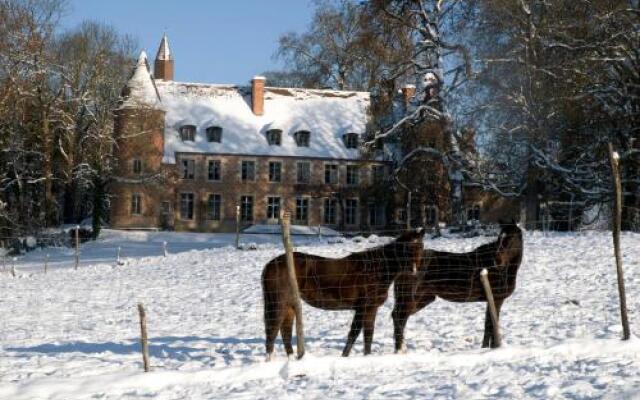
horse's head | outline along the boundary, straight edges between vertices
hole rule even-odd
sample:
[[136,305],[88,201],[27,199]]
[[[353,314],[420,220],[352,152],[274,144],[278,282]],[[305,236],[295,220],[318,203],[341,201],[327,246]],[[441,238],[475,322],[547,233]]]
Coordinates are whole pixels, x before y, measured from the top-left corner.
[[506,267],[512,265],[519,265],[522,257],[523,245],[522,231],[518,226],[513,219],[510,223],[501,223],[501,231],[498,237],[498,245],[496,253],[496,265]]
[[400,272],[404,273],[409,272],[415,274],[418,268],[421,264],[424,252],[424,244],[423,240],[425,232],[424,228],[417,228],[419,229],[406,231],[396,238],[395,243],[397,260],[400,266]]

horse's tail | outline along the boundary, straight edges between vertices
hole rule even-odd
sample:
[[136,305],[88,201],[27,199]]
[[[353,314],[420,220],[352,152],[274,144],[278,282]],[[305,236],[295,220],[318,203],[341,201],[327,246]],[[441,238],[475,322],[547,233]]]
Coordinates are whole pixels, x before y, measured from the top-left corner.
[[287,295],[289,290],[287,281],[282,279],[283,275],[281,269],[286,265],[282,255],[273,259],[266,264],[261,275],[264,307],[264,317],[265,327],[268,331],[272,324],[277,324],[281,317],[279,314],[282,309],[281,302],[286,301]]

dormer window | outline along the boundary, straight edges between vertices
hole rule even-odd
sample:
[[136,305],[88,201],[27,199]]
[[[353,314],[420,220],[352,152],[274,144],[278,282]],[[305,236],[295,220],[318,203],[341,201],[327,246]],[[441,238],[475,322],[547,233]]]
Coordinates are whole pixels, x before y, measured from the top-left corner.
[[193,125],[184,125],[179,128],[180,136],[182,141],[194,141],[195,139],[196,127]]
[[298,147],[309,147],[310,137],[310,132],[308,131],[296,131],[294,135],[295,140]]
[[350,149],[356,149],[358,148],[359,140],[358,134],[354,133],[348,133],[343,136],[343,139],[346,147]]
[[212,142],[221,143],[222,135],[222,128],[217,126],[212,126],[207,128],[206,129],[206,133],[208,142]]
[[271,129],[266,132],[267,141],[269,145],[275,145],[280,146],[281,144],[282,130],[278,129]]

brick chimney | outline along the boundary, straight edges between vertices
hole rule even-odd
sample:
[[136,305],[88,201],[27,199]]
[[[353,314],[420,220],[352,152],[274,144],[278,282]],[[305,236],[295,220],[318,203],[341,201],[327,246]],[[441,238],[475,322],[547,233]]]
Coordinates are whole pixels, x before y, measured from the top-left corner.
[[405,105],[408,105],[413,97],[414,97],[416,93],[416,89],[415,85],[411,85],[409,84],[402,87],[401,90],[403,97],[403,98]]
[[160,79],[170,81],[174,80],[174,60],[171,52],[169,47],[167,35],[165,33],[162,39],[155,59],[154,68],[154,79]]
[[255,76],[252,80],[252,90],[251,94],[252,96],[252,110],[255,115],[260,116],[264,114],[264,90],[266,78],[262,76]]

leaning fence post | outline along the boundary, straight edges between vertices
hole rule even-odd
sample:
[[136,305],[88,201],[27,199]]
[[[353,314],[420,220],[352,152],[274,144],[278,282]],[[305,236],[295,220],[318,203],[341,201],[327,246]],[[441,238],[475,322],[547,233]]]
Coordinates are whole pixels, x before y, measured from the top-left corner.
[[236,231],[235,244],[235,248],[238,249],[239,248],[240,232],[240,222],[241,218],[240,211],[240,207],[238,204],[236,207]]
[[76,225],[75,234],[75,268],[77,271],[79,264],[79,232],[80,226],[78,225]]
[[622,325],[623,331],[623,340],[630,340],[630,330],[627,312],[623,265],[620,250],[621,212],[622,214],[622,194],[621,181],[619,171],[619,156],[617,152],[614,152],[612,144],[609,142],[609,156],[611,165],[613,180],[613,187],[615,195],[614,204],[613,227],[613,232],[614,252],[616,261],[617,277]]
[[494,300],[490,284],[488,277],[488,272],[486,268],[481,270],[480,276],[484,289],[487,300],[488,305],[492,322],[493,330],[493,336],[492,347],[501,347],[501,338],[499,328],[499,322]]
[[149,357],[148,342],[146,320],[146,315],[144,307],[142,303],[138,303],[138,310],[140,322],[141,336],[141,348],[143,359],[143,365],[145,373],[150,371],[149,363]]
[[297,340],[296,341],[298,358],[302,358],[305,352],[302,310],[300,297],[294,262],[293,251],[290,234],[290,214],[287,212],[282,212],[281,217],[281,222],[283,242],[285,248],[287,268],[290,288],[294,299],[294,305],[296,329]]
[[168,255],[167,245],[167,241],[163,241],[163,253],[164,257],[167,257]]

